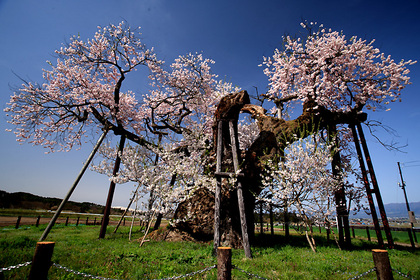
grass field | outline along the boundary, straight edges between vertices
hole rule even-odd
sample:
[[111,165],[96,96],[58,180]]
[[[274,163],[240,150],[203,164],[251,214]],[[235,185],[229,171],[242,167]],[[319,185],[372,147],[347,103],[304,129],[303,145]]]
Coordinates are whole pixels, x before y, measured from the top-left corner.
[[[56,225],[46,240],[55,241],[55,246],[52,261],[65,267],[92,275],[115,279],[160,279],[197,271],[215,265],[217,261],[213,255],[211,243],[178,242],[161,242],[149,241],[139,248],[139,239],[143,236],[138,227],[134,227],[132,242],[128,240],[129,227],[121,227],[117,233],[112,234],[114,227],[110,225],[106,239],[98,239],[99,226],[71,225],[72,226]],[[253,259],[245,259],[243,250],[235,249],[232,253],[232,263],[239,268],[267,279],[348,279],[367,271],[374,267],[371,250],[376,247],[375,243],[353,238],[353,249],[340,251],[332,240],[328,242],[323,234],[317,233],[316,238],[318,247],[316,253],[312,252],[304,236],[292,231],[293,234],[287,241],[281,232],[272,237],[268,235],[257,239],[259,245],[252,247]],[[45,228],[45,224],[38,227],[32,226],[23,226],[18,229],[11,227],[0,228],[0,268],[7,267],[31,261],[37,241]],[[420,280],[420,250],[413,251],[408,249],[393,249],[388,251],[392,268]],[[49,272],[49,279],[87,279],[52,266]],[[31,267],[27,266],[4,272],[4,279],[26,279]],[[186,279],[216,279],[216,268],[204,273]],[[251,279],[242,271],[236,269],[232,271],[232,279]],[[361,279],[377,279],[374,272]],[[397,274],[394,279],[400,279]]]

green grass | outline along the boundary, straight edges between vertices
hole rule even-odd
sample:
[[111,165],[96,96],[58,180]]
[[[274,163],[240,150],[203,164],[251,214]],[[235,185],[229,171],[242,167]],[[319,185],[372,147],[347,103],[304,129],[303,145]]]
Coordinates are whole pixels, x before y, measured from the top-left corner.
[[[121,227],[117,233],[112,234],[114,227],[109,226],[106,239],[98,239],[99,226],[72,226],[56,225],[48,236],[47,241],[55,241],[55,246],[52,261],[74,270],[97,276],[119,279],[159,279],[193,272],[216,264],[216,259],[212,254],[212,243],[176,242],[146,242],[141,248],[138,241],[142,236],[139,227],[135,227],[131,243],[128,239],[129,227]],[[375,243],[356,239],[352,240],[353,246],[352,250],[339,250],[333,241],[328,242],[323,235],[316,234],[317,252],[313,253],[307,244],[305,236],[291,232],[293,234],[288,240],[281,234],[274,237],[266,235],[262,238],[257,238],[257,245],[252,247],[253,259],[246,259],[242,250],[236,249],[232,251],[232,263],[239,268],[268,279],[349,279],[374,267],[371,250],[376,247]],[[0,268],[31,261],[36,244],[46,225],[37,227],[33,226],[22,227],[16,230],[12,227],[0,228]],[[409,274],[415,278],[420,279],[420,251],[392,249],[388,251],[392,267],[405,274]],[[87,279],[53,267],[49,270],[49,279]],[[5,279],[26,279],[30,269],[30,266],[3,272]],[[216,279],[216,268],[212,270],[188,279]],[[232,279],[249,279],[245,273],[236,269],[232,271]],[[370,273],[365,279],[376,279],[375,273]],[[394,279],[400,279],[397,274]]]

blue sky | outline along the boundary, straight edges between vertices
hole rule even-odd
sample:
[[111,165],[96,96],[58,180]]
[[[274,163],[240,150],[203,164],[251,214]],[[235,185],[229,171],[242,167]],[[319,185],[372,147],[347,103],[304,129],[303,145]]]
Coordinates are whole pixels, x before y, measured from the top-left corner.
[[[298,35],[302,30],[299,24],[303,19],[320,23],[326,27],[341,31],[349,37],[354,35],[368,40],[377,39],[374,45],[397,61],[410,59],[420,61],[420,0],[382,1],[351,0],[341,1],[337,0],[313,1],[306,0],[280,1],[174,0],[113,1],[51,0],[0,0],[0,99],[1,109],[5,108],[11,94],[10,86],[20,85],[20,80],[14,73],[28,80],[42,82],[42,68],[48,68],[47,60],[53,60],[52,53],[72,36],[79,34],[84,38],[92,37],[97,27],[126,20],[133,28],[141,25],[144,43],[154,47],[159,57],[170,63],[176,56],[192,52],[202,52],[204,56],[215,60],[214,73],[251,93],[255,93],[255,86],[262,94],[267,86],[267,79],[259,66],[263,57],[272,55],[275,48],[281,46],[282,35]],[[395,140],[407,145],[404,153],[390,152],[379,145],[372,137],[368,137],[370,151],[384,203],[403,203],[404,199],[402,191],[397,185],[399,178],[397,162],[401,162],[410,202],[420,202],[420,150],[418,146],[420,135],[420,62],[410,67],[412,84],[402,92],[402,102],[393,104],[390,112],[369,113],[369,119],[379,120],[396,130],[399,137],[380,134],[384,141]],[[0,124],[0,189],[10,192],[23,191],[45,196],[64,197],[80,170],[92,147],[90,143],[77,150],[66,153],[45,154],[46,150],[41,147],[28,144],[18,145],[13,134],[4,130],[12,127],[6,123],[6,115],[1,111]],[[72,200],[105,203],[109,185],[108,178],[88,170],[73,195]],[[117,185],[113,206],[125,206],[128,202],[133,184]],[[145,80],[132,80],[127,83],[133,91],[145,91]]]

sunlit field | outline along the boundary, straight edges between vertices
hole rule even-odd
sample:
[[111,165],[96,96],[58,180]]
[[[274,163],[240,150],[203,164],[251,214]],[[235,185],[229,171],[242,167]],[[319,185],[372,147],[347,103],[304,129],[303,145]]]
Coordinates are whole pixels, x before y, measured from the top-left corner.
[[[212,243],[149,241],[140,246],[143,233],[137,224],[132,230],[131,241],[129,241],[129,226],[120,227],[117,233],[113,233],[115,226],[109,226],[106,239],[98,239],[99,226],[73,225],[66,226],[62,224],[54,227],[46,241],[54,241],[55,245],[52,262],[79,272],[114,279],[160,279],[195,272],[215,265],[217,261],[212,252]],[[250,279],[245,271],[267,279],[348,279],[368,271],[374,267],[371,250],[377,247],[375,243],[360,238],[352,239],[352,249],[340,250],[332,237],[328,241],[324,233],[315,232],[317,252],[313,252],[309,246],[304,235],[291,229],[291,236],[286,240],[283,231],[276,231],[275,237],[268,234],[261,236],[257,235],[256,245],[252,246],[253,259],[246,259],[242,249],[233,249],[232,254],[232,264],[238,268],[232,270],[232,279]],[[12,226],[0,228],[0,267],[3,268],[31,261],[36,244],[46,226],[23,225],[18,229]],[[392,269],[420,280],[420,250],[413,251],[409,246],[393,249],[388,251]],[[65,271],[54,266],[49,269],[49,279],[85,279],[84,277]],[[4,279],[26,279],[31,266],[27,266],[3,272]],[[210,270],[184,279],[216,279],[217,269]],[[376,274],[373,272],[361,279],[376,279]],[[395,279],[399,279],[400,275],[394,275]]]

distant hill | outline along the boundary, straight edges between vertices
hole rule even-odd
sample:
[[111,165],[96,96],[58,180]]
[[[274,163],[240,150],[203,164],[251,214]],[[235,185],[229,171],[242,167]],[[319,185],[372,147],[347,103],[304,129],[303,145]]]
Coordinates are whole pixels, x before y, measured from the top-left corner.
[[[406,207],[406,203],[392,203],[384,205],[386,214],[387,214],[387,217],[392,218],[408,218],[407,208]],[[417,219],[420,218],[420,202],[409,202],[410,210],[414,212]],[[371,216],[363,212],[361,212],[355,215],[350,215],[350,217],[363,218],[367,218]],[[379,210],[377,209],[377,214]]]
[[[9,193],[0,189],[0,208],[19,209],[33,209],[52,210],[56,210],[61,203],[62,199],[47,197],[43,197],[23,192]],[[83,203],[68,201],[65,206],[63,210],[71,211],[81,213],[89,213],[102,214],[104,210],[104,206],[88,202],[81,202]],[[121,211],[117,209],[113,209],[112,212],[117,213]]]

